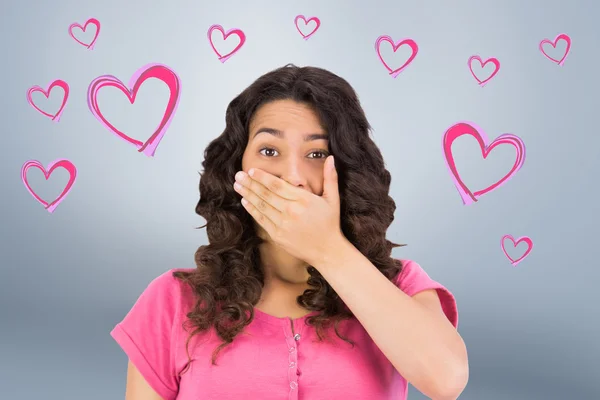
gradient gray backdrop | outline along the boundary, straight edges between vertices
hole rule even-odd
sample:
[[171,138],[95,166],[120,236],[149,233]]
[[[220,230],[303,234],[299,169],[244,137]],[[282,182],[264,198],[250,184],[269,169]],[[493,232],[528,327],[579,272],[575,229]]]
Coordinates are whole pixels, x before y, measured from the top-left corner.
[[[413,259],[456,294],[460,315],[459,329],[469,348],[471,378],[461,400],[600,399],[600,327],[597,303],[599,218],[598,97],[599,5],[591,1],[457,1],[453,2],[383,1],[226,2],[191,1],[23,1],[1,2],[2,112],[0,287],[0,399],[90,400],[123,399],[127,358],[109,335],[151,280],[171,267],[194,267],[193,253],[206,240],[205,231],[193,229],[205,222],[194,213],[203,151],[208,142],[223,131],[226,104],[261,74],[290,62],[327,68],[347,79],[356,88],[393,177],[391,193],[399,206],[388,238],[409,246],[394,250],[394,256]],[[149,63],[165,63],[179,75],[183,87],[178,111],[154,158],[137,153],[136,149],[110,133],[93,117],[86,104],[86,89],[93,78],[110,73],[127,83],[134,72]],[[461,120],[473,121],[492,138],[506,132],[520,136],[528,147],[525,165],[511,181],[471,206],[463,206],[444,163],[441,150],[442,135],[448,127]],[[108,118],[132,136],[145,140],[165,105],[165,88],[152,80],[143,86],[133,107],[116,89],[101,90],[98,101]],[[78,179],[69,195],[51,215],[26,191],[19,174],[23,163],[34,158],[45,165],[58,158],[68,158],[78,167]],[[463,136],[454,147],[459,169],[470,187],[482,188],[502,176],[514,159],[512,147],[498,148],[483,162],[475,140]],[[24,97],[29,86],[45,86],[55,78],[68,81],[72,93],[59,123],[54,123],[31,108]],[[377,36],[414,38],[421,48],[413,64],[392,80],[373,50]],[[247,44],[224,64],[218,61],[205,36],[212,23],[245,30]],[[500,237],[529,235],[536,245],[528,258],[513,268],[500,249]],[[574,43],[562,68],[546,59],[538,50],[539,41],[567,32]],[[89,51],[68,37],[69,24],[98,18],[103,25],[94,51]],[[466,69],[472,54],[500,59],[500,73],[482,89]],[[67,172],[59,170],[46,183],[40,171],[30,169],[29,180],[40,195],[54,199],[66,182]],[[323,26],[307,41],[302,40],[292,22],[297,14],[320,17]],[[51,96],[47,109],[58,106],[58,91]],[[411,387],[410,399],[424,398]]]

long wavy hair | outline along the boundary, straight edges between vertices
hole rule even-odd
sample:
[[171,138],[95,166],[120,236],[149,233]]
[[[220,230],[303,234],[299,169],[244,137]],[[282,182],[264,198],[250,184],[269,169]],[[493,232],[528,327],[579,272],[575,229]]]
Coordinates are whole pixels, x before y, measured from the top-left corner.
[[[183,325],[192,328],[186,344],[186,351],[192,336],[213,327],[222,342],[213,352],[212,362],[215,366],[218,353],[236,337],[254,319],[254,306],[259,301],[264,282],[264,276],[258,249],[263,240],[258,237],[252,218],[240,204],[241,197],[233,190],[234,174],[242,168],[241,162],[249,137],[249,124],[256,110],[266,103],[279,100],[292,100],[311,106],[329,135],[329,153],[335,156],[339,184],[341,229],[346,238],[391,281],[402,269],[401,263],[391,257],[392,248],[402,246],[386,240],[386,232],[394,218],[395,202],[389,195],[391,175],[384,165],[382,154],[370,136],[371,128],[354,90],[347,81],[327,70],[315,67],[299,67],[289,64],[264,74],[231,101],[226,111],[226,125],[222,134],[211,142],[205,150],[199,186],[200,196],[195,211],[206,220],[206,227],[209,244],[199,247],[195,254],[197,268],[192,271],[176,271],[173,276],[190,285],[197,298]],[[338,322],[353,317],[352,313],[315,267],[309,267],[308,289],[296,299],[298,304],[315,314],[307,318],[307,324],[314,326],[320,341],[327,335],[327,329],[332,322],[337,336],[354,346],[352,341],[341,336],[338,330]]]

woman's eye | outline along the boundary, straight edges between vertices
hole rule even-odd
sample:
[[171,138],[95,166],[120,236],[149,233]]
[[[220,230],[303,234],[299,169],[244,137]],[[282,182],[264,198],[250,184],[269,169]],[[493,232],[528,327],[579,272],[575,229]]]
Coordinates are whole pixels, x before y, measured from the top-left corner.
[[271,148],[262,148],[259,153],[267,157],[271,157],[275,156],[276,150]]
[[[323,158],[327,158],[327,154],[325,152],[321,151],[314,151],[310,153],[309,154],[309,158],[316,158],[318,159]],[[314,156],[315,155],[317,156]]]

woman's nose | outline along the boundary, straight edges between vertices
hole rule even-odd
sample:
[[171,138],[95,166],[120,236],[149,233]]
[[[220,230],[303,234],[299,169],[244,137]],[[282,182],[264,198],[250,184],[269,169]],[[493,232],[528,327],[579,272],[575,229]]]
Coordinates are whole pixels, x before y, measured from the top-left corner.
[[295,186],[302,187],[307,187],[307,180],[306,173],[304,173],[301,162],[301,160],[297,160],[296,158],[292,158],[285,163],[282,167],[281,174],[280,178]]

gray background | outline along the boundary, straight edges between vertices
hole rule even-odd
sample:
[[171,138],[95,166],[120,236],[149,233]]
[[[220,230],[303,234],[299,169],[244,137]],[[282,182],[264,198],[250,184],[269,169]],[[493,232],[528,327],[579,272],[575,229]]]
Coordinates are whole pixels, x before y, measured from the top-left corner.
[[[0,277],[0,397],[8,399],[123,399],[127,358],[108,334],[154,277],[173,267],[193,267],[193,251],[206,241],[205,231],[193,229],[205,222],[194,214],[203,148],[224,129],[224,112],[229,101],[262,73],[290,62],[327,68],[347,79],[357,89],[393,178],[391,194],[399,205],[389,238],[409,245],[393,255],[418,261],[432,277],[453,290],[459,304],[460,328],[470,353],[470,382],[461,399],[600,399],[597,290],[598,190],[598,79],[599,6],[592,1],[489,1],[427,2],[357,1],[253,2],[161,1],[24,1],[2,2],[1,20],[3,155],[0,159],[1,208]],[[93,78],[110,73],[127,83],[138,67],[155,62],[167,64],[182,78],[180,107],[154,158],[143,155],[104,128],[86,107],[86,89]],[[524,140],[528,154],[523,168],[509,183],[470,206],[463,206],[440,153],[442,135],[448,127],[461,120],[474,121],[493,139],[503,133],[514,133]],[[145,140],[164,106],[166,90],[158,82],[144,84],[133,107],[116,89],[101,90],[98,100],[107,117],[132,136]],[[51,215],[25,189],[19,174],[24,162],[33,158],[45,164],[62,157],[75,163],[80,174],[70,194]],[[512,147],[497,148],[484,163],[475,141],[463,136],[454,147],[459,170],[469,186],[480,189],[502,176],[514,159]],[[376,38],[384,34],[415,39],[421,50],[412,65],[392,80],[373,51]],[[31,109],[25,98],[27,88],[60,78],[70,83],[71,95],[59,124]],[[224,64],[218,61],[205,36],[211,24],[242,28],[248,36],[245,46]],[[572,37],[572,50],[562,68],[546,59],[537,48],[539,41],[565,32]],[[536,245],[527,259],[513,268],[500,249],[500,237],[529,235]],[[466,60],[473,54],[500,59],[501,71],[482,89],[467,70]],[[98,18],[103,25],[94,51],[88,51],[67,35],[69,24]],[[61,192],[68,176],[59,169],[46,184],[40,171],[30,169],[29,180],[38,193],[49,200]],[[320,17],[323,26],[307,41],[302,40],[292,22],[297,14]],[[59,104],[58,89],[45,104],[49,111]],[[410,399],[424,398],[411,387]]]

